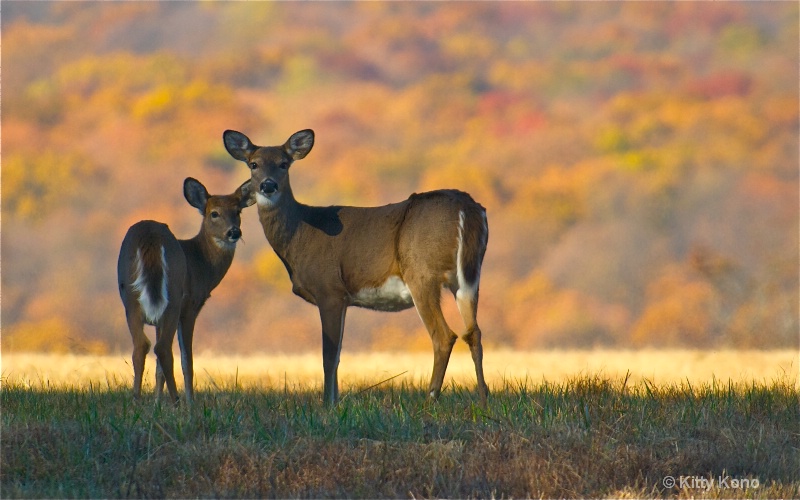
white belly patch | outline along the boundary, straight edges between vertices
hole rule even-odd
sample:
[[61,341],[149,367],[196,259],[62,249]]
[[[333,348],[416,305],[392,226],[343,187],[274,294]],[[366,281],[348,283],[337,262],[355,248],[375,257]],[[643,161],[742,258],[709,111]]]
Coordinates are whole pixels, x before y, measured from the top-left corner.
[[398,276],[391,276],[379,287],[362,289],[353,296],[353,305],[366,308],[382,311],[393,312],[408,309],[414,305],[410,291],[404,282]]

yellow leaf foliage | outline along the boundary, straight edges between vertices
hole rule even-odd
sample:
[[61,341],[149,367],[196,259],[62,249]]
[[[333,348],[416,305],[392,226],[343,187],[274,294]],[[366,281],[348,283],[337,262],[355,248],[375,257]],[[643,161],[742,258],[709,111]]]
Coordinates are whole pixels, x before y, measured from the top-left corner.
[[105,354],[108,350],[107,345],[103,342],[95,340],[86,340],[79,337],[70,323],[62,317],[53,317],[42,320],[18,323],[3,334],[2,347],[12,352],[35,352]]
[[669,270],[647,288],[648,304],[641,316],[631,328],[631,339],[635,346],[654,346],[679,345],[710,346],[715,334],[719,332],[717,321],[719,310],[721,306],[717,291],[709,282],[689,277],[679,269],[674,268]]
[[270,248],[265,248],[257,253],[254,259],[253,264],[255,275],[260,281],[272,287],[279,289],[291,286],[285,267],[275,252]]
[[97,172],[97,167],[86,156],[74,151],[63,153],[48,149],[40,151],[32,151],[28,153],[12,153],[4,156],[2,173],[3,193],[3,210],[24,218],[42,218],[62,204],[81,195],[82,183]]

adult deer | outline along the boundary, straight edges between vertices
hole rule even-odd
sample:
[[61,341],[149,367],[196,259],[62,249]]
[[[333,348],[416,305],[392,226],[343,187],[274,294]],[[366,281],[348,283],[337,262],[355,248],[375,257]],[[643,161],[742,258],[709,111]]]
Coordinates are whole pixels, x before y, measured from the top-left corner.
[[384,311],[399,311],[415,306],[432,339],[434,362],[429,391],[432,398],[439,396],[450,355],[457,337],[445,321],[439,304],[443,286],[453,293],[466,328],[462,338],[469,345],[476,370],[478,391],[482,401],[486,401],[488,390],[483,375],[481,333],[476,321],[480,272],[488,238],[488,228],[485,209],[465,193],[453,190],[441,190],[412,195],[404,201],[379,207],[309,206],[296,202],[289,181],[290,165],[308,155],[314,144],[313,130],[295,132],[282,146],[258,147],[242,133],[229,130],[223,133],[224,146],[232,156],[248,165],[256,195],[259,217],[267,239],[287,269],[296,295],[318,306],[321,321],[324,377],[324,401],[330,405],[338,400],[337,372],[346,312],[349,305]]
[[237,242],[241,236],[240,210],[255,203],[251,181],[244,182],[232,195],[210,196],[204,186],[192,177],[184,181],[184,196],[190,205],[198,209],[204,218],[199,232],[194,238],[179,241],[165,224],[149,220],[141,221],[130,227],[122,243],[117,268],[119,289],[133,343],[134,398],[140,397],[145,358],[151,344],[143,332],[145,323],[156,327],[156,343],[154,349],[157,359],[156,382],[156,395],[160,400],[165,382],[172,400],[176,402],[178,397],[173,368],[172,342],[177,328],[180,348],[186,399],[190,404],[193,399],[193,366],[192,343],[196,318],[211,292],[222,281],[232,262]]

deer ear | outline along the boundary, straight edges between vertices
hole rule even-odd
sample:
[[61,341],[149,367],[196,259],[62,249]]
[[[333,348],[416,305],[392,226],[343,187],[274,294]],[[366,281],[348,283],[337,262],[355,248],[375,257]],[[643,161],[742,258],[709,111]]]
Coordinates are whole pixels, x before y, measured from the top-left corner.
[[226,149],[233,158],[242,161],[247,161],[247,156],[258,148],[251,142],[247,136],[239,132],[231,130],[226,130],[223,134],[223,141]]
[[256,191],[252,188],[252,184],[251,180],[246,180],[237,190],[238,195],[239,193],[240,199],[239,205],[242,209],[253,205],[256,201]]
[[209,195],[203,184],[193,178],[190,177],[184,180],[184,195],[189,204],[199,210],[201,214],[205,215],[205,209]]
[[315,135],[312,129],[307,129],[295,133],[290,137],[284,145],[285,151],[295,160],[303,159],[311,150],[314,144]]

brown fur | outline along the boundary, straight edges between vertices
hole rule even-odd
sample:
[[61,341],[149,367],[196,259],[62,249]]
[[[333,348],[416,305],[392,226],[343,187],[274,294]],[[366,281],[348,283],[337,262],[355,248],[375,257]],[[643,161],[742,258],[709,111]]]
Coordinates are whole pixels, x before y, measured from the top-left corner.
[[[154,348],[157,357],[156,392],[160,398],[165,383],[173,401],[177,401],[177,390],[173,370],[172,342],[177,328],[182,358],[185,392],[188,402],[193,399],[193,365],[192,344],[195,321],[210,293],[221,281],[232,263],[236,242],[240,236],[240,210],[255,203],[249,180],[230,196],[209,196],[204,187],[196,180],[189,178],[184,182],[184,193],[188,202],[203,214],[201,229],[195,237],[187,240],[177,240],[166,224],[153,221],[142,221],[135,224],[128,230],[121,247],[118,263],[118,285],[133,343],[134,397],[140,397],[145,358],[151,344],[142,330],[147,322],[156,326],[156,344]],[[161,297],[162,280],[166,278],[167,302],[163,314],[151,321],[145,317],[140,297],[133,285],[137,278],[137,253],[141,255],[145,286],[151,298]],[[163,276],[162,259],[162,246],[167,266],[167,275]]]
[[[293,196],[288,173],[292,163],[306,156],[313,146],[313,131],[308,130],[295,133],[283,146],[257,147],[242,133],[227,130],[222,138],[229,153],[249,166],[254,189],[258,190],[259,217],[267,239],[286,267],[293,285],[293,292],[319,308],[323,334],[323,362],[325,374],[324,400],[331,404],[338,398],[337,370],[346,308],[353,305],[391,311],[411,307],[411,303],[382,290],[375,291],[394,276],[405,284],[422,319],[431,336],[434,350],[434,367],[430,388],[431,397],[436,397],[440,392],[445,371],[456,336],[444,320],[439,303],[442,286],[450,289],[456,297],[466,328],[463,338],[469,343],[475,364],[480,396],[485,401],[488,391],[483,377],[481,335],[475,318],[480,267],[488,239],[485,210],[466,193],[453,190],[441,190],[413,195],[404,201],[379,207],[350,207],[346,206],[314,207],[298,203]],[[462,274],[467,283],[459,283],[457,265],[461,215],[465,216],[462,240]]]

